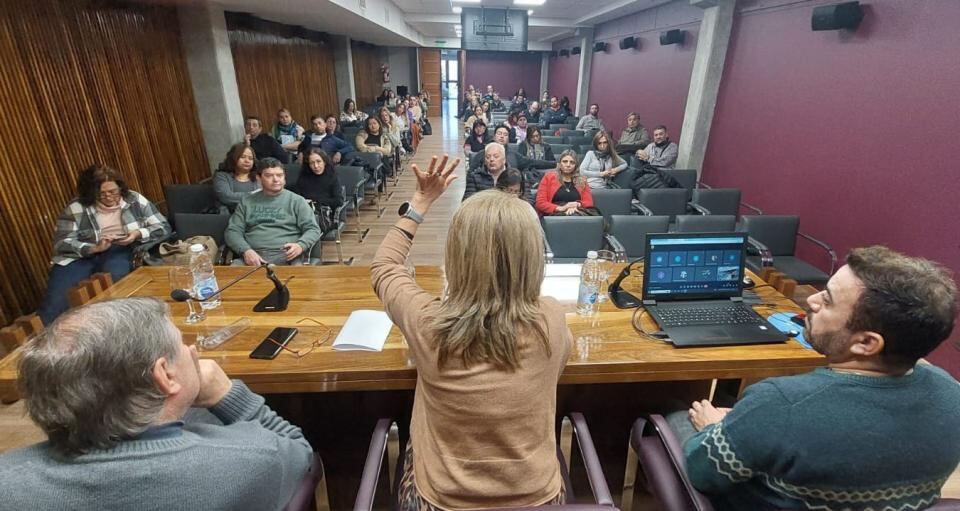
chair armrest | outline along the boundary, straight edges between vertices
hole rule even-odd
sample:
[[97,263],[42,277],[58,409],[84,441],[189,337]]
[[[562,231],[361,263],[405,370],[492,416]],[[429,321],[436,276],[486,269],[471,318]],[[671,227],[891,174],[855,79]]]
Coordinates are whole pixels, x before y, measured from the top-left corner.
[[695,510],[700,511],[713,510],[712,506],[709,502],[691,483],[686,472],[684,451],[681,443],[667,421],[662,415],[654,414],[649,417],[650,424],[653,426],[657,434],[660,438],[667,454],[675,468],[678,475],[694,505]]
[[696,183],[696,187],[700,188],[709,189],[713,189],[713,187],[703,182],[698,180]]
[[740,205],[741,207],[746,208],[752,211],[756,214],[759,215],[764,215],[763,211],[759,208],[750,204],[745,202],[741,202]]
[[546,264],[552,264],[554,257],[554,253],[545,235],[544,235],[543,239],[544,247],[544,255]]
[[648,208],[635,199],[631,200],[631,206],[633,210],[639,213],[644,216],[653,216],[653,211]]
[[232,250],[225,244],[221,245],[223,246],[218,247],[218,252],[215,265],[230,265],[232,257]]
[[585,466],[588,478],[596,503],[600,505],[613,506],[613,501],[602,470],[602,466],[600,462],[588,427],[582,413],[573,412],[568,415],[571,422]]
[[831,246],[824,242],[809,235],[799,231],[797,235],[813,243],[826,251],[831,260],[829,273],[831,276],[834,272],[837,264],[838,258],[836,253]]
[[757,251],[761,258],[761,266],[766,267],[770,267],[774,266],[774,259],[771,250],[765,245],[752,237],[748,237],[748,243],[750,247]]
[[379,419],[374,429],[368,449],[356,501],[354,507],[354,511],[372,511],[376,490],[387,445],[387,439],[393,420],[386,418]]
[[616,262],[626,262],[626,251],[624,247],[620,241],[612,234],[606,233],[603,237],[615,255]]
[[688,202],[688,208],[701,215],[707,216],[712,214],[709,209],[701,205],[691,201],[692,202]]

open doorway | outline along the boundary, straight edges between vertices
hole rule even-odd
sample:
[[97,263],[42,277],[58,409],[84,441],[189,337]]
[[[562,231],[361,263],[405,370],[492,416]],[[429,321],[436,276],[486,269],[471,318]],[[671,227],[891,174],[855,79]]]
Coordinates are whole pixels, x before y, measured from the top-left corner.
[[459,50],[441,50],[441,66],[442,96],[444,100],[453,100],[455,101],[459,99],[460,81],[460,73]]

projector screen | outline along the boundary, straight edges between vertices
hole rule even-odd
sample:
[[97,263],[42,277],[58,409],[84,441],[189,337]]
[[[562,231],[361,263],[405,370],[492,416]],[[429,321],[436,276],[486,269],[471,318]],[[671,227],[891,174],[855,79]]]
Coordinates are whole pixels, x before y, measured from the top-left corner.
[[467,50],[514,51],[520,52],[527,51],[527,40],[528,16],[526,10],[517,10],[493,8],[473,8],[463,7],[461,15],[462,34],[461,48]]

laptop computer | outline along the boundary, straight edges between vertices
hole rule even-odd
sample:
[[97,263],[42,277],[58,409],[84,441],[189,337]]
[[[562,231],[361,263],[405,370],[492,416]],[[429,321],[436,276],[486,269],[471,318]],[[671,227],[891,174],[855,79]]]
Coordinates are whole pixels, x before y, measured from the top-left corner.
[[747,233],[668,233],[664,234],[648,234],[646,238],[643,281],[643,305],[676,346],[734,345],[784,342],[788,338],[743,302],[743,282]]

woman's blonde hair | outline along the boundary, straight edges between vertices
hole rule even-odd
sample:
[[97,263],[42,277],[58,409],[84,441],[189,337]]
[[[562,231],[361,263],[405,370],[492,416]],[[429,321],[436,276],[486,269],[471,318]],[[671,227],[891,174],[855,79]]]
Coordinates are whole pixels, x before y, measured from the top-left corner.
[[573,176],[573,183],[575,187],[580,188],[586,185],[586,181],[580,172],[579,168],[580,164],[579,158],[576,152],[571,149],[564,150],[556,159],[557,165],[554,171],[555,171],[558,180],[562,185],[563,179],[563,173],[560,168],[560,162],[567,156],[572,157],[575,163],[575,170]]
[[[599,155],[605,155],[610,157],[613,166],[618,166],[623,163],[623,161],[615,149],[610,137],[605,131],[601,130],[594,135],[592,142],[593,150]],[[606,152],[601,151],[598,147],[598,144],[601,138],[606,138],[608,143]]]
[[544,275],[544,245],[540,227],[529,205],[497,190],[487,190],[474,195],[463,203],[452,219],[446,243],[445,266],[449,292],[437,315],[429,320],[429,327],[438,344],[438,366],[441,370],[456,357],[465,368],[478,364],[487,363],[504,370],[519,369],[521,348],[517,340],[533,333],[549,357],[550,351],[539,303],[540,290]]

